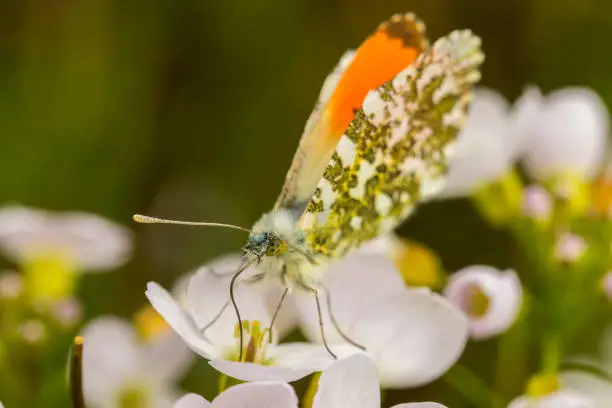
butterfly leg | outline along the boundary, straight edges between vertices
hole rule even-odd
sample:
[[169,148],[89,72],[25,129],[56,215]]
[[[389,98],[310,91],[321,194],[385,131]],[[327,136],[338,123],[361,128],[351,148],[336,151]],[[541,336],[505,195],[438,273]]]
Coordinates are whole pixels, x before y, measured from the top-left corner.
[[361,345],[353,340],[347,335],[342,331],[333,313],[333,310],[331,302],[331,294],[329,290],[325,286],[321,285],[325,293],[328,312],[333,325],[336,330],[343,339],[354,346],[364,351],[367,350],[365,346]]
[[214,318],[201,329],[201,333],[205,336],[205,332],[213,325],[217,322],[229,305],[230,301],[226,299],[226,301],[220,310]]
[[[269,330],[270,328],[270,342],[272,341],[273,331],[273,327],[280,310],[283,302],[285,299],[289,291],[289,287],[285,284],[284,290],[278,303],[274,313],[271,320]],[[284,284],[285,280],[286,268],[287,267],[283,266],[283,270],[281,274],[281,279]]]
[[253,262],[246,262],[241,265],[237,271],[232,277],[230,283],[229,293],[231,302],[233,307],[238,321],[240,342],[239,345],[239,356],[238,361],[242,361],[244,344],[244,337],[242,321],[238,306],[235,300],[235,296],[234,292],[235,288],[235,284],[237,280],[240,276]]
[[327,342],[325,334],[323,321],[318,290],[317,288],[313,287],[306,287],[310,290],[314,295],[317,307],[317,311],[319,320],[320,331],[322,339],[323,344],[327,351],[333,359],[337,359],[337,357],[331,350]]
[[241,282],[248,285],[257,283],[262,281],[267,275],[267,273],[259,273],[254,275],[253,275],[242,280]]

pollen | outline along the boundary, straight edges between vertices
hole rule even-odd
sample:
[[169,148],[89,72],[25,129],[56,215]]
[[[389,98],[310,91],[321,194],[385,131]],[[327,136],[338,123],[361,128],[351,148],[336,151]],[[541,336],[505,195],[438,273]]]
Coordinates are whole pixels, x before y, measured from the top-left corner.
[[[271,332],[269,328],[262,328],[261,322],[257,320],[251,321],[245,320],[247,321],[242,321],[242,328],[244,340],[242,346],[242,358],[241,362],[249,362],[263,364],[265,363],[267,344],[271,342]],[[234,336],[239,343],[240,340],[240,326],[237,322],[234,329]],[[237,361],[237,356],[233,359]]]

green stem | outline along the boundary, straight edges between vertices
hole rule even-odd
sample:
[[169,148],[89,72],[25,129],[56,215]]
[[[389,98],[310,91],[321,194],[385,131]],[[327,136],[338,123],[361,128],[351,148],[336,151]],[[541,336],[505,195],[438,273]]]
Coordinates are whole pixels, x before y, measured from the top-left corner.
[[84,344],[83,337],[78,336],[74,338],[74,340],[72,351],[70,367],[70,385],[73,408],[85,408],[83,389],[83,379],[82,366],[83,346]]
[[[530,329],[529,325],[530,321],[528,317],[531,311],[532,296],[525,290],[523,301],[522,309],[514,325],[505,333],[498,338],[498,347],[495,377],[495,389],[499,396],[507,401],[523,392],[529,374],[528,363],[530,337]],[[500,404],[495,408],[505,408],[507,404]]]
[[558,372],[561,362],[561,346],[559,338],[556,334],[551,334],[546,336],[542,344],[542,364],[541,368],[543,374],[555,374]]
[[500,397],[492,391],[488,385],[479,377],[466,367],[457,363],[443,377],[446,382],[465,397],[474,408],[491,408],[491,406],[503,406]]

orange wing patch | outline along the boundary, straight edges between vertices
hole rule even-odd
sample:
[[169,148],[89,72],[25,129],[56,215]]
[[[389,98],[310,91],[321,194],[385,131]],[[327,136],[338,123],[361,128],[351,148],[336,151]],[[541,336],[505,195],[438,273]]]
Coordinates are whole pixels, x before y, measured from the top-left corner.
[[380,25],[376,32],[369,37],[358,49],[352,62],[340,80],[326,108],[330,114],[330,136],[339,138],[353,119],[355,112],[360,108],[365,97],[368,92],[391,80],[401,71],[414,62],[424,49],[428,48],[428,42],[425,36],[425,25],[412,14],[405,15],[395,15]]
[[378,29],[367,39],[354,54],[350,52],[344,55],[339,64],[326,81],[315,110],[308,121],[287,175],[285,183],[274,208],[287,208],[298,211],[303,211],[325,170],[340,139],[359,108],[368,92],[391,80],[416,60],[421,53],[430,46],[425,35],[425,26],[413,13],[402,15],[396,15],[379,25]]

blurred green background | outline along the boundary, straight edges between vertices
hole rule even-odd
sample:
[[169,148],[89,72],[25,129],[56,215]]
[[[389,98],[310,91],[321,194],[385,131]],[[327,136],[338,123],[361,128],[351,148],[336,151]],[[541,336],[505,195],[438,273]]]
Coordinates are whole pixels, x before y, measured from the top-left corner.
[[[304,0],[228,0],[224,1],[154,0],[143,2],[108,0],[76,1],[0,1],[0,204],[17,203],[57,210],[76,209],[95,212],[129,225],[134,212],[181,219],[227,222],[248,226],[272,205],[280,188],[304,125],[324,79],[345,49],[356,47],[381,21],[397,12],[413,11],[426,22],[431,40],[457,28],[469,28],[482,37],[487,60],[483,70],[483,84],[499,90],[512,100],[528,82],[537,84],[545,91],[567,85],[590,85],[612,106],[612,55],[607,40],[612,37],[612,2],[601,0],[430,0],[426,1]],[[145,282],[152,279],[167,284],[217,254],[239,248],[246,237],[234,231],[132,225],[137,240],[134,260],[119,272],[85,277],[82,287],[87,317],[107,313],[129,315],[144,303]],[[491,229],[464,200],[428,205],[402,227],[401,234],[423,241],[439,253],[447,270],[480,263],[512,267],[513,244],[506,234]],[[486,345],[477,350],[480,356],[487,352]]]

